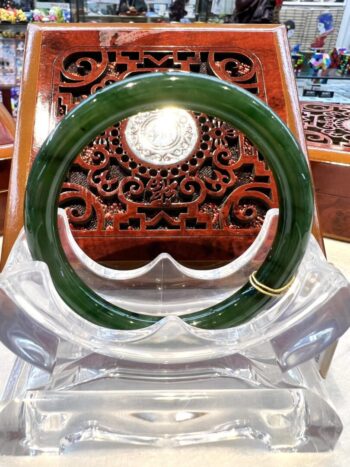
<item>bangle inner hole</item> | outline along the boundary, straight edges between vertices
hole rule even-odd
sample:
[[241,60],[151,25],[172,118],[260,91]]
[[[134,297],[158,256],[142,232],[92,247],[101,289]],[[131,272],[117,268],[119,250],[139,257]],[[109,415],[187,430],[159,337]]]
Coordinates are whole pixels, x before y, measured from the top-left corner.
[[161,253],[168,253],[177,261],[188,267],[196,269],[211,269],[223,266],[243,254],[259,234],[268,210],[278,207],[277,190],[272,174],[262,156],[244,134],[214,116],[175,108],[167,108],[135,115],[127,120],[116,123],[94,138],[77,157],[67,173],[61,192],[59,206],[65,209],[71,230],[80,248],[96,262],[109,268],[130,270],[146,265]]

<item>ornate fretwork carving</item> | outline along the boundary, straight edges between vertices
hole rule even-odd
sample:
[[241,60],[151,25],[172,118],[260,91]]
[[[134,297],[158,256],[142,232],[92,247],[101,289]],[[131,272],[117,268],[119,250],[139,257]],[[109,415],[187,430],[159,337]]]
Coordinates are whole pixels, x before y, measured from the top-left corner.
[[317,103],[304,103],[301,105],[302,111],[302,115],[306,139],[311,146],[318,146],[323,148],[336,149],[350,152],[350,105]]
[[93,93],[111,83],[142,73],[173,70],[177,71],[205,73],[236,84],[265,99],[265,91],[260,63],[256,57],[248,52],[240,49],[219,51],[204,51],[195,49],[191,51],[171,50],[125,50],[109,48],[100,48],[95,50],[79,48],[79,51],[69,53],[62,56],[60,65],[59,94],[60,102],[58,109],[60,114],[78,103],[88,95]]
[[[215,117],[197,113],[191,113],[199,135],[190,154],[177,162],[173,159],[167,164],[156,164],[154,160],[139,157],[125,137],[126,121],[116,123],[94,139],[77,158],[70,170],[62,190],[60,202],[67,210],[72,229],[81,232],[88,230],[91,234],[108,235],[129,231],[185,234],[191,231],[221,231],[230,234],[237,232],[258,232],[268,209],[277,205],[276,187],[262,157],[244,135]],[[56,116],[62,116],[84,99],[110,83],[141,73],[169,70],[189,71],[209,74],[234,83],[265,99],[264,85],[259,61],[251,54],[239,49],[231,51],[175,50],[124,50],[109,48],[104,49],[68,52],[61,59],[59,73],[59,85],[55,88]]]

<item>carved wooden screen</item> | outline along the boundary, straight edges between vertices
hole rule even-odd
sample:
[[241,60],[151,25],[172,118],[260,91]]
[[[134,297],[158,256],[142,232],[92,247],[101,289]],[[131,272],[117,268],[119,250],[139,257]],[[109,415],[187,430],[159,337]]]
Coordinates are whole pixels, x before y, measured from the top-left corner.
[[306,139],[311,148],[315,148],[319,147],[320,149],[341,151],[350,153],[350,105],[338,104],[319,103],[306,102],[301,104],[303,122]]
[[[259,231],[268,208],[278,206],[275,185],[263,159],[245,136],[215,117],[196,113],[193,117],[199,130],[194,149],[187,158],[179,163],[160,164],[158,160],[145,164],[128,145],[125,136],[126,122],[118,122],[95,139],[76,160],[67,177],[61,197],[61,206],[66,207],[71,227],[76,236],[88,238],[104,235],[112,240],[115,236],[126,239],[148,235],[185,237],[194,234],[198,237],[217,235],[236,236],[229,254],[237,256],[247,247]],[[193,48],[170,50],[164,47],[132,50],[109,47],[70,51],[60,56],[55,71],[54,101],[57,105],[56,110],[58,117],[64,115],[87,96],[112,83],[141,73],[174,70],[208,74],[234,83],[265,99],[264,82],[260,63],[254,55],[241,49],[233,49],[214,51]],[[195,241],[194,237],[191,242],[185,242],[189,249]],[[180,145],[186,145],[186,139],[185,135]],[[141,254],[135,250],[136,258]]]
[[[126,122],[117,122],[94,139],[76,159],[69,172],[61,194],[60,203],[67,211],[72,231],[78,242],[89,255],[98,260],[148,260],[165,250],[180,260],[227,260],[240,255],[254,240],[260,229],[267,210],[278,205],[275,185],[270,172],[262,157],[243,134],[211,115],[192,113],[191,117],[199,135],[185,161],[160,164],[158,159],[147,163],[132,149],[125,136]],[[32,159],[48,133],[65,114],[85,98],[111,83],[142,73],[172,70],[207,74],[238,85],[253,93],[270,105],[289,125],[303,145],[294,87],[289,85],[290,64],[285,55],[285,37],[282,27],[244,28],[230,26],[221,28],[206,26],[181,28],[177,26],[103,25],[86,25],[79,27],[41,27],[32,32],[32,40],[40,33],[40,64],[38,68],[38,91]],[[47,121],[39,120],[39,116],[47,115]]]

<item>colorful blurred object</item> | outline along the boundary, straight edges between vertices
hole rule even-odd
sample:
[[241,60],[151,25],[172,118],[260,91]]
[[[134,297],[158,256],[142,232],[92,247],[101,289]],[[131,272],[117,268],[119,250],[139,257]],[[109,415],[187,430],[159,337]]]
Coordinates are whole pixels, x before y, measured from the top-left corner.
[[25,13],[21,10],[18,10],[14,8],[0,8],[0,23],[9,23],[14,24],[18,23],[35,22],[56,22],[61,23],[66,22],[70,22],[70,11],[62,8],[58,6],[54,6],[47,10],[35,9],[31,11]]
[[295,33],[296,26],[294,21],[292,20],[288,20],[284,22],[284,26],[285,25],[287,31],[287,35],[288,39],[292,38]]
[[26,22],[27,18],[25,14],[21,9],[9,8],[0,8],[0,22],[2,22],[14,24],[20,22]]
[[330,54],[330,59],[331,61],[330,68],[334,69],[338,69],[340,65],[340,54],[337,48],[333,48],[333,49]]
[[300,44],[296,44],[291,51],[291,55],[293,63],[293,65],[295,73],[299,73],[301,70],[305,62],[305,56],[304,54],[300,52]]
[[313,43],[311,44],[311,48],[314,49],[319,50],[319,49],[323,50],[325,43],[326,38],[332,33],[334,29],[333,24],[333,15],[328,11],[319,15],[318,20],[317,28],[319,33],[316,37]]
[[339,70],[342,75],[350,74],[350,53],[349,53],[346,52],[342,54],[340,58],[340,63]]
[[315,74],[318,74],[318,72],[326,70],[330,67],[331,63],[331,59],[329,54],[320,52],[315,52],[312,56],[309,62],[310,66],[314,70]]

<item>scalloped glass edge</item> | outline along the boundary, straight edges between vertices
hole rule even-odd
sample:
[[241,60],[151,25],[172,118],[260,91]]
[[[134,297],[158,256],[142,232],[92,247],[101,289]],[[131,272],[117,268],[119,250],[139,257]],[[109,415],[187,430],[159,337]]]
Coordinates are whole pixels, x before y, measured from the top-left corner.
[[158,363],[172,363],[197,362],[237,353],[255,356],[267,345],[282,369],[289,369],[316,356],[344,333],[350,325],[350,285],[340,271],[326,261],[318,244],[312,236],[293,285],[283,297],[275,301],[253,319],[232,329],[204,330],[185,324],[180,315],[220,301],[246,282],[250,273],[258,268],[269,250],[278,214],[277,210],[269,211],[262,229],[256,241],[242,256],[221,268],[203,271],[192,270],[183,266],[166,254],[162,254],[144,267],[130,271],[114,271],[97,264],[84,254],[73,238],[64,211],[60,210],[58,218],[62,243],[67,255],[81,277],[102,296],[133,310],[167,315],[149,328],[131,331],[119,331],[101,327],[86,321],[67,307],[54,289],[46,263],[32,261],[27,245],[24,230],[20,233],[0,278],[0,340],[20,357],[39,367],[49,369],[54,365],[58,345],[66,341],[82,351],[139,362]]

